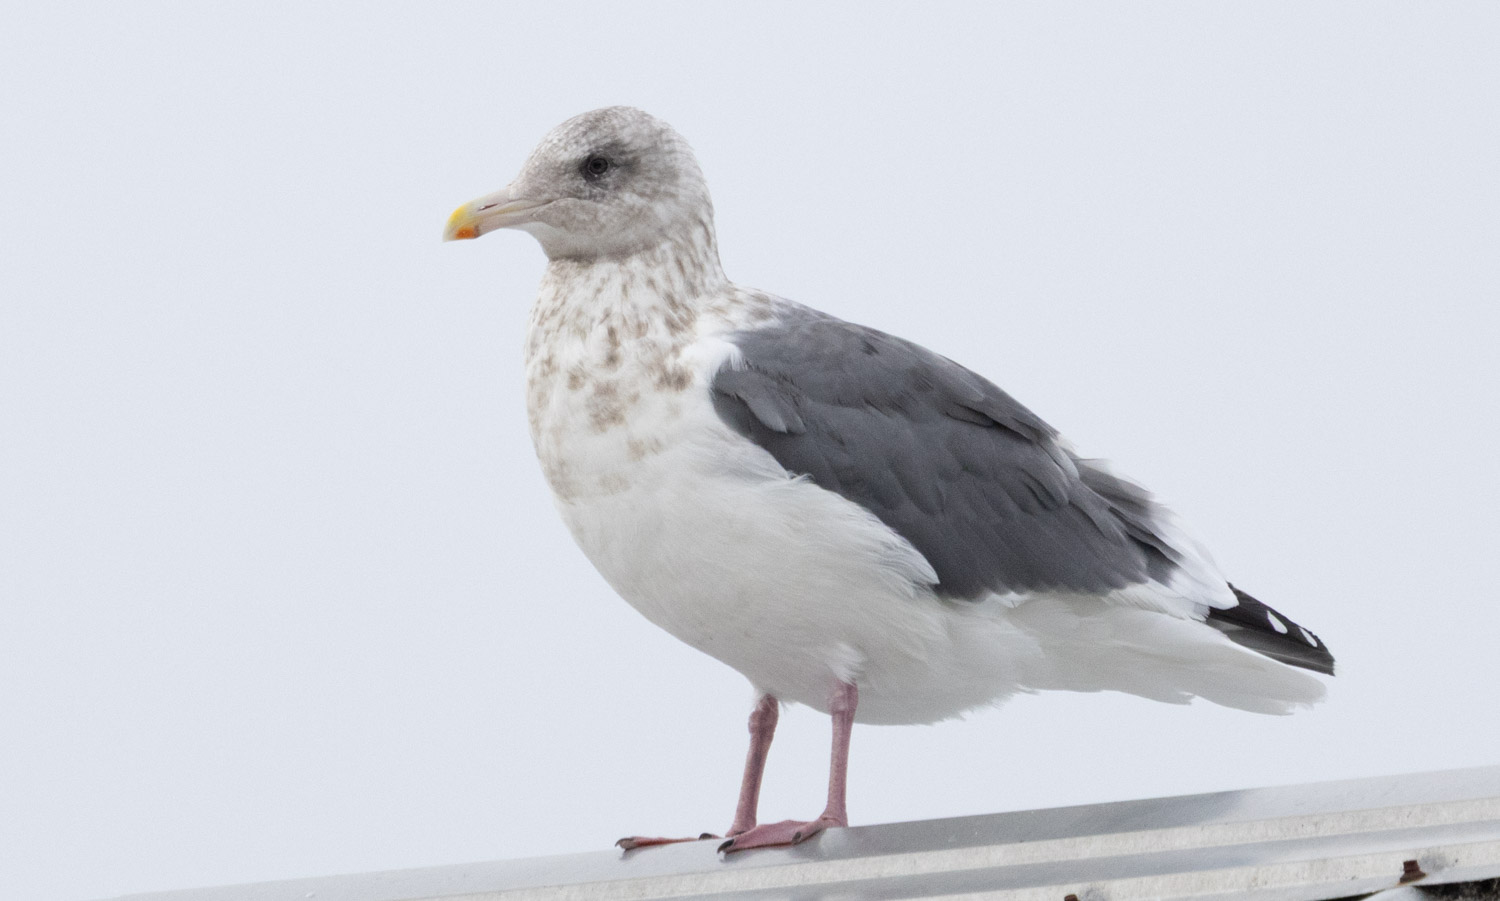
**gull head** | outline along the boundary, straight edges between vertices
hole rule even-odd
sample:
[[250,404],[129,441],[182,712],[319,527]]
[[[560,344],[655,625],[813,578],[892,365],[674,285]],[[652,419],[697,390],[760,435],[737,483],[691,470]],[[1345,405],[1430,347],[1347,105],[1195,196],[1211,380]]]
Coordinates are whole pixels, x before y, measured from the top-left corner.
[[668,242],[712,241],[712,206],[703,176],[687,142],[667,124],[645,112],[627,107],[611,107],[588,112],[562,123],[545,136],[507,187],[459,207],[451,216],[444,231],[444,240],[475,238],[500,228],[516,228],[533,234],[550,259],[588,259],[629,255]]

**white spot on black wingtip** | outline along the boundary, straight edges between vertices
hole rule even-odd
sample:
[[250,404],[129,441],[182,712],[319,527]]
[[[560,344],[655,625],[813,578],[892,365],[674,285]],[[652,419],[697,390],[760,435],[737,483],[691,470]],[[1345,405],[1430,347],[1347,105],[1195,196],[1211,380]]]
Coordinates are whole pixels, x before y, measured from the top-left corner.
[[1237,606],[1225,609],[1210,609],[1205,622],[1221,631],[1236,643],[1287,664],[1330,675],[1334,673],[1334,661],[1327,648],[1316,635],[1235,587],[1230,586],[1239,602]]

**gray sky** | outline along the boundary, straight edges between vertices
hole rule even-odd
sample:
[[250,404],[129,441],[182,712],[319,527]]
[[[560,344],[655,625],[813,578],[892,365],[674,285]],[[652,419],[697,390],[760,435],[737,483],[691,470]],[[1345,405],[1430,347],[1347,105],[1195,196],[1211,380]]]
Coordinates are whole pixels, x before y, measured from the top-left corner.
[[[1500,762],[1500,730],[1486,714],[1500,677],[1494,560],[1500,537],[1500,7],[1487,3],[1025,4],[946,7],[476,4],[347,11],[303,4],[10,6],[0,27],[0,638],[0,896],[55,901],[154,889],[603,849],[621,834],[722,830],[732,816],[750,696],[742,677],[657,631],[608,591],[556,519],[524,429],[519,344],[544,257],[524,234],[443,246],[437,237],[453,206],[504,185],[545,130],[579,111],[624,102],[662,115],[694,143],[715,193],[724,263],[730,277],[917,340],[993,378],[1093,455],[1106,456],[1175,506],[1238,584],[1323,635],[1342,666],[1325,706],[1287,719],[1105,695],[1035,695],[955,724],[855,730],[849,807],[858,824]],[[826,780],[827,718],[794,709],[776,739],[762,809],[767,820],[816,814]]]

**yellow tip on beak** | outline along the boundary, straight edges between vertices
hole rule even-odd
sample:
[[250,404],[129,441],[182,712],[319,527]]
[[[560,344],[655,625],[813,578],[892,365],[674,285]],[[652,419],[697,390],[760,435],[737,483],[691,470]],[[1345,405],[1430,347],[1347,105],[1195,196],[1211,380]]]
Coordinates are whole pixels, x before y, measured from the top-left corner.
[[464,204],[453,211],[448,220],[444,232],[443,240],[473,239],[479,237],[479,231],[473,223],[473,204]]
[[473,239],[497,229],[513,227],[532,221],[532,212],[545,205],[546,201],[514,197],[508,189],[503,189],[460,206],[451,214],[444,229],[443,240]]

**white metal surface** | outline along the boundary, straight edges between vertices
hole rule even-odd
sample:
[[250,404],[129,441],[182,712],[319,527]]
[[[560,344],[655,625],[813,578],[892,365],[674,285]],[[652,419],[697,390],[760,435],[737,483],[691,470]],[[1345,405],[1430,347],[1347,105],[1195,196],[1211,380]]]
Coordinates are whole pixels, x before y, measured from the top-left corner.
[[731,898],[735,901],[922,898],[1062,901],[1071,893],[1083,901],[1208,898],[1307,901],[1357,896],[1400,887],[1404,861],[1416,860],[1425,875],[1413,887],[1500,878],[1500,767],[1453,771],[832,830],[799,847],[720,856],[713,841],[621,852],[609,852],[333,877],[131,896],[131,901],[573,901],[579,899]]

